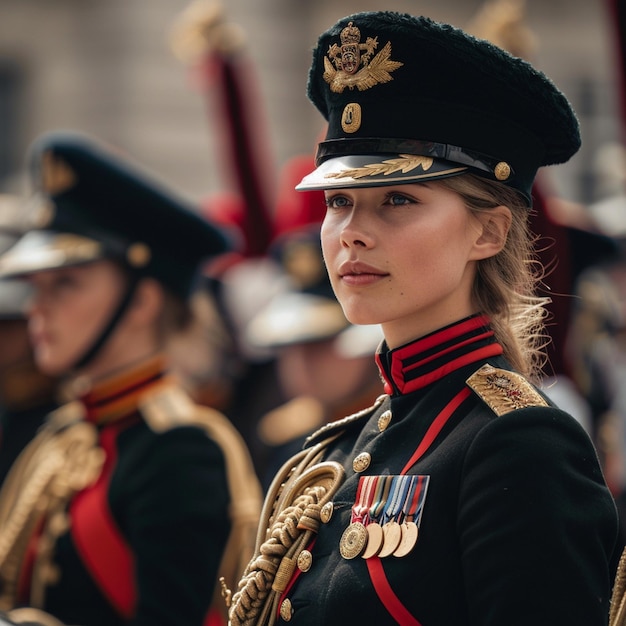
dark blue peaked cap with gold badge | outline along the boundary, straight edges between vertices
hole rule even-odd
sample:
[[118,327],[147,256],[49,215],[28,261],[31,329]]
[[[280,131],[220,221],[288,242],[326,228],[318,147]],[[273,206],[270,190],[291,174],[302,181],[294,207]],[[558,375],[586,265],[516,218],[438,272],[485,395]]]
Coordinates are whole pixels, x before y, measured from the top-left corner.
[[154,277],[173,292],[183,297],[189,295],[203,260],[226,251],[231,247],[225,234],[198,214],[193,206],[177,197],[137,166],[91,137],[71,132],[52,132],[41,136],[30,149],[30,166],[36,193],[32,201],[22,207],[21,223],[27,231],[15,246],[0,258],[0,277],[23,276],[38,271],[83,263],[102,258],[118,259],[136,274]]
[[531,189],[538,167],[567,161],[581,147],[578,120],[566,98],[547,77],[528,64],[486,41],[477,39],[450,25],[435,22],[428,18],[384,11],[359,13],[344,18],[318,38],[308,80],[308,96],[329,123],[325,140],[318,145],[315,171],[304,178],[296,189],[303,190],[399,184],[451,176],[471,172],[514,188],[531,204]]

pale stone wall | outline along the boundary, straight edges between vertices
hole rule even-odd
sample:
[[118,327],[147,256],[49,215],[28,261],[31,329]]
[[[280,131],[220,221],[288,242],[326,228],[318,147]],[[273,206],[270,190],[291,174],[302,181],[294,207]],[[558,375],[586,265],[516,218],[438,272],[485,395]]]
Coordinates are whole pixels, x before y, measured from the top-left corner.
[[[119,145],[195,200],[228,186],[219,149],[219,122],[203,94],[193,88],[187,71],[169,50],[168,33],[173,21],[188,4],[181,0],[0,0],[0,66],[8,64],[19,73],[17,110],[0,142],[10,143],[13,172],[0,181],[0,190],[23,190],[22,158],[31,140],[42,131],[57,128],[74,128],[91,132]],[[266,121],[267,161],[278,166],[293,154],[310,151],[321,128],[321,119],[305,98],[305,84],[310,52],[318,33],[348,13],[382,7],[427,15],[463,27],[482,3],[477,0],[387,0],[383,3],[367,0],[229,0],[224,4],[229,17],[241,24],[247,33],[249,50],[258,74],[261,101],[254,104]],[[581,117],[585,149],[554,176],[557,189],[568,198],[582,199],[589,194],[588,173],[597,146],[616,136],[613,44],[602,2],[583,0],[527,0],[528,20],[540,43],[535,64],[548,73],[572,100]]]

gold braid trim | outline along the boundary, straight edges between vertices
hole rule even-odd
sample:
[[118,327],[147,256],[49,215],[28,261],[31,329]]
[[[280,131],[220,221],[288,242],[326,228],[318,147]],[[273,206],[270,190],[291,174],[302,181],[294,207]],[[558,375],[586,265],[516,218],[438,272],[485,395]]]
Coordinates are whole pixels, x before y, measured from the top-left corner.
[[248,565],[233,597],[229,613],[229,626],[273,625],[276,620],[279,599],[289,582],[295,569],[298,555],[318,531],[320,523],[320,510],[325,503],[330,501],[344,480],[343,466],[335,462],[321,462],[323,450],[335,436],[308,450],[304,450],[292,459],[279,471],[268,492],[261,518],[254,556]]
[[30,584],[31,591],[30,604],[36,607],[41,606],[46,586],[55,580],[57,572],[52,562],[56,538],[67,529],[66,507],[72,496],[94,482],[99,477],[105,453],[98,447],[97,433],[94,426],[77,418],[79,414],[74,405],[67,405],[52,413],[39,433],[22,452],[12,467],[0,492],[0,579],[2,583],[0,595],[0,610],[9,611],[15,607],[17,586],[21,576],[26,552],[33,533],[38,527],[42,527]]
[[609,626],[626,626],[626,549],[623,550],[618,566],[610,604],[609,622]]

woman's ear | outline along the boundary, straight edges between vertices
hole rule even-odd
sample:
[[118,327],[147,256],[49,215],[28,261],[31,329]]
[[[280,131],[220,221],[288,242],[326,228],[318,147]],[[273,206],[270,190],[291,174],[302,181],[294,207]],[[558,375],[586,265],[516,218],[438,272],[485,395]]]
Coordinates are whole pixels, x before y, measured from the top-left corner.
[[485,211],[475,212],[474,217],[478,225],[478,235],[474,243],[472,260],[478,260],[494,256],[501,251],[506,242],[512,219],[512,215],[510,209],[503,205]]
[[165,296],[163,288],[158,281],[151,278],[143,278],[139,282],[136,288],[131,309],[132,315],[135,322],[141,325],[150,325],[155,323],[159,320],[164,304]]

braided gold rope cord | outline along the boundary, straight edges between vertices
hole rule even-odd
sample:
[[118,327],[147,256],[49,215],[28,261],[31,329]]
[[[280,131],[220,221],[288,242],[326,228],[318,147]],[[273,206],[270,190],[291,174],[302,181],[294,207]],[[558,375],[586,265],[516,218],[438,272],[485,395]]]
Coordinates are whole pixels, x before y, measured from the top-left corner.
[[251,563],[251,571],[243,579],[243,585],[233,598],[234,605],[231,623],[244,625],[255,623],[266,599],[272,592],[280,593],[289,580],[293,571],[293,560],[289,558],[288,553],[293,552],[292,548],[298,545],[295,541],[298,536],[293,534],[297,527],[298,521],[313,495],[307,493],[301,497],[295,505],[286,509],[277,520],[272,529],[271,537],[261,546],[261,555]]
[[315,458],[318,459],[318,451],[315,449],[311,451],[305,450],[300,452],[283,466],[277,473],[270,486],[267,492],[261,514],[256,540],[254,554],[259,554],[261,545],[267,538],[272,522],[272,517],[279,508],[279,504],[287,482],[303,470],[302,468],[308,466],[311,462],[311,452],[315,453]]
[[297,556],[310,541],[319,528],[321,506],[330,500],[343,481],[343,469],[340,464],[332,462],[315,463],[298,476],[295,472],[277,497],[277,505],[265,539],[246,570],[233,597],[229,617],[230,626],[272,625],[276,619],[277,606],[280,596],[289,582],[295,569]]

